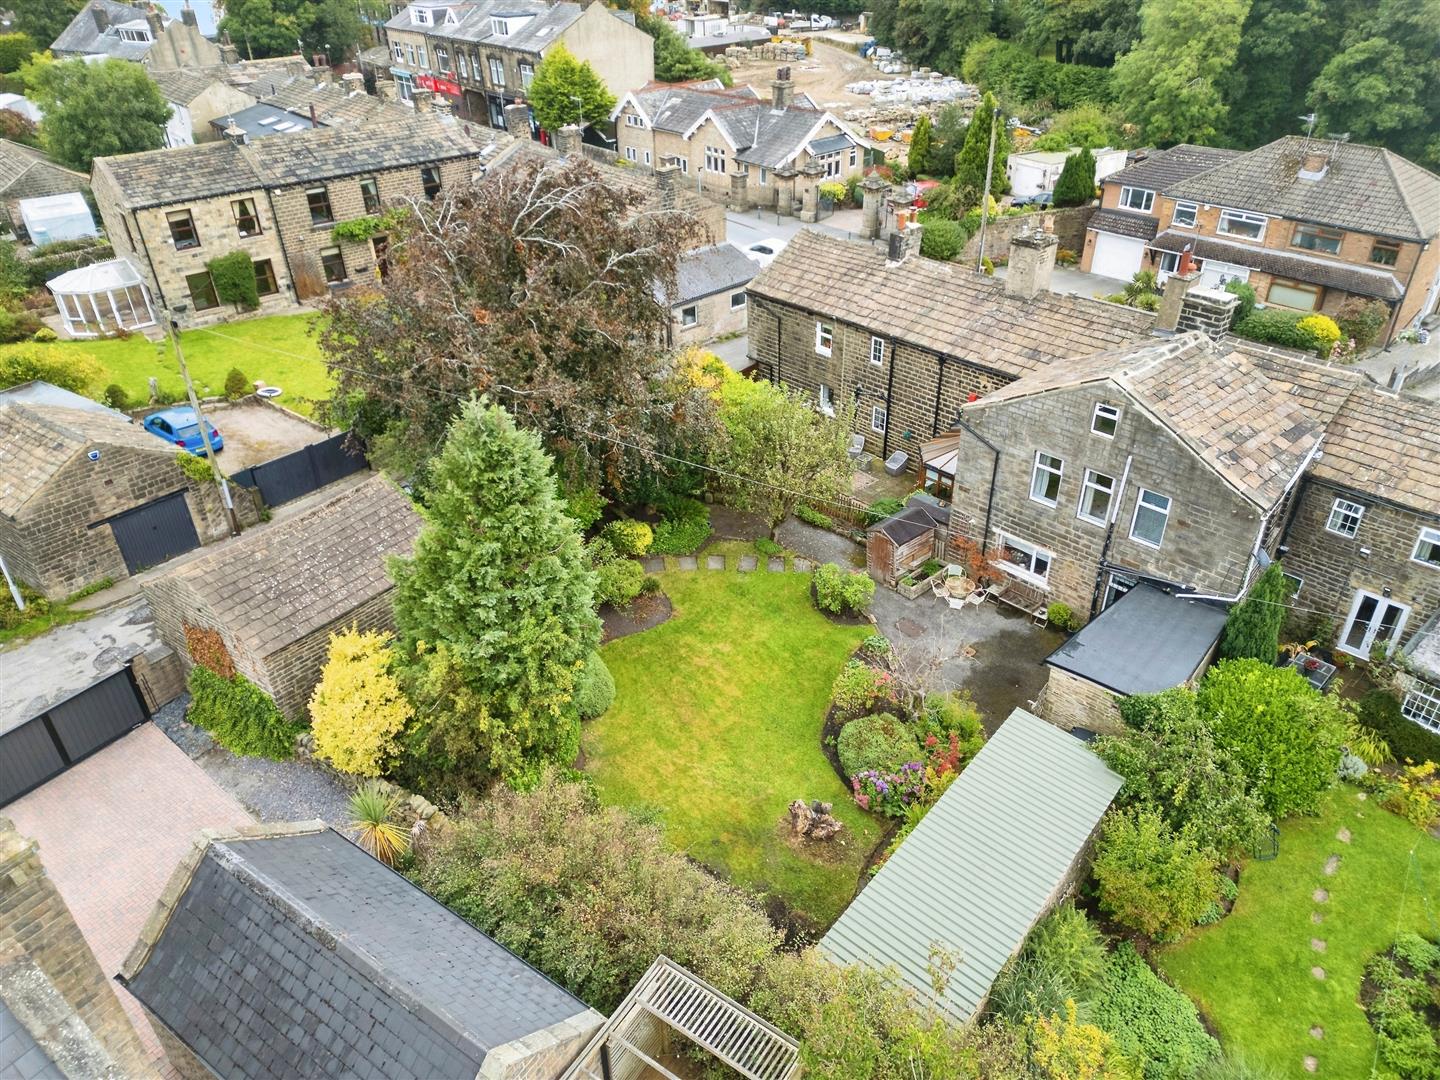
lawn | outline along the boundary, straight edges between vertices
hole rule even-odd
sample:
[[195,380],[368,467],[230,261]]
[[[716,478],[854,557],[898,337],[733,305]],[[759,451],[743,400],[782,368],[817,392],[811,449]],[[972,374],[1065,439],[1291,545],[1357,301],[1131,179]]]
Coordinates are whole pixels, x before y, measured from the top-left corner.
[[[1367,959],[1391,944],[1398,930],[1413,930],[1433,939],[1440,935],[1440,842],[1360,796],[1355,788],[1342,784],[1328,795],[1318,818],[1293,819],[1282,826],[1280,856],[1272,862],[1250,862],[1243,873],[1238,901],[1230,916],[1159,955],[1160,965],[1202,1008],[1215,1024],[1227,1049],[1271,1066],[1283,1076],[1305,1077],[1304,1057],[1315,1056],[1321,1077],[1368,1078],[1376,1045],[1357,997]],[[1335,874],[1326,876],[1323,869],[1331,855],[1341,856]],[[1316,889],[1328,890],[1329,900],[1317,903],[1312,897]],[[1352,834],[1348,844],[1336,838],[1342,827]],[[1326,943],[1324,953],[1312,949],[1312,938]],[[1323,982],[1311,973],[1316,965],[1325,969]],[[1313,1025],[1324,1029],[1320,1040],[1309,1034]]]
[[[317,317],[308,313],[239,320],[205,328],[182,331],[181,344],[198,394],[221,394],[226,374],[236,366],[252,381],[260,379],[285,391],[278,403],[309,415],[315,400],[329,398],[332,383],[322,361],[316,336],[309,331]],[[155,343],[136,333],[126,338],[62,343],[62,347],[90,353],[108,372],[97,390],[113,382],[121,384],[135,404],[148,400],[148,377],[155,376],[162,387],[181,397],[184,391],[172,345],[167,341]]]
[[[862,866],[882,833],[879,821],[856,807],[822,752],[819,739],[831,683],[853,648],[869,633],[868,627],[834,625],[812,608],[808,594],[809,574],[697,570],[660,575],[675,614],[661,626],[608,643],[601,651],[618,686],[615,704],[605,716],[586,726],[586,760],[604,802],[657,811],[673,844],[729,880],[780,898],[824,929],[838,916],[853,895]],[[829,800],[848,828],[831,861],[813,860],[790,849],[780,825],[795,798]]]

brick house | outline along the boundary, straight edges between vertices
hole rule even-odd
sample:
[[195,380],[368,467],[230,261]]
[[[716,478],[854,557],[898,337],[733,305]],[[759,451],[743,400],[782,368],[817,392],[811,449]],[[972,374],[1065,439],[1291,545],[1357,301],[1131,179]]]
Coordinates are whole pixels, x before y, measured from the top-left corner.
[[863,436],[866,451],[883,459],[902,449],[918,464],[921,443],[950,428],[960,406],[1058,360],[1142,342],[1152,336],[1155,315],[1079,296],[1050,293],[1048,286],[1056,250],[1056,239],[1044,234],[1018,238],[1011,244],[1009,269],[1004,281],[976,273],[968,267],[919,257],[919,226],[912,226],[897,239],[897,258],[867,243],[849,241],[803,229],[749,286],[749,354],[761,377],[808,392],[821,409],[835,416],[853,405],[852,431]]
[[772,84],[768,101],[750,86],[727,88],[715,80],[680,84],[652,83],[620,98],[613,112],[619,156],[638,166],[651,168],[671,160],[703,190],[727,200],[733,208],[772,207],[788,215],[798,206],[803,221],[815,222],[818,185],[827,182],[843,183],[862,174],[863,156],[859,141],[839,119],[816,106],[806,94],[796,96],[788,69],[781,68]]
[[416,89],[428,90],[445,100],[458,116],[499,129],[507,127],[506,107],[523,101],[536,69],[547,52],[562,43],[580,62],[589,62],[611,93],[618,96],[648,83],[654,74],[653,39],[634,25],[633,14],[614,10],[597,0],[585,4],[561,0],[552,4],[532,0],[414,0],[385,23],[383,38],[390,51],[390,72],[401,100],[410,102]]
[[[91,402],[82,407],[8,400],[0,394],[0,551],[11,574],[51,598],[59,598],[106,577],[119,579],[170,556],[229,534],[227,518],[216,485],[191,479],[178,464],[174,448],[122,415]],[[258,519],[254,505],[237,497],[235,505],[243,523]]]
[[[1107,179],[1104,205],[1141,210],[1155,219],[1155,232],[1144,240],[1144,264],[1164,275],[1174,271],[1187,246],[1201,263],[1203,286],[1234,278],[1248,282],[1265,305],[1332,314],[1350,297],[1382,300],[1392,311],[1383,342],[1438,309],[1440,285],[1440,178],[1381,147],[1289,136],[1178,179],[1161,179],[1154,188],[1141,188],[1127,169]],[[1081,268],[1107,273],[1102,235],[1111,219],[1103,209],[1090,224],[1099,248],[1088,242]]]
[[254,263],[262,311],[279,310],[384,273],[385,235],[356,240],[335,235],[335,225],[377,213],[402,200],[432,197],[446,187],[468,183],[498,149],[494,143],[476,142],[460,125],[431,115],[349,128],[307,130],[248,143],[242,138],[94,160],[91,187],[116,255],[130,259],[162,306],[188,305],[181,322],[192,326],[222,320],[234,311],[217,298],[207,262],[237,250],[246,252]]
[[385,570],[388,556],[409,554],[422,521],[407,497],[383,477],[375,476],[348,488],[306,514],[249,531],[220,548],[146,576],[141,582],[162,640],[178,654],[189,657],[186,627],[218,632],[236,670],[267,692],[286,715],[301,719],[327,656],[330,635],[353,625],[362,630],[393,628],[392,584]]
[[227,834],[202,833],[180,864],[117,979],[141,1004],[176,1072],[187,1080],[227,1077],[371,1076],[400,1080],[549,1080],[561,1074],[605,1021],[597,1012],[321,821],[248,827]]

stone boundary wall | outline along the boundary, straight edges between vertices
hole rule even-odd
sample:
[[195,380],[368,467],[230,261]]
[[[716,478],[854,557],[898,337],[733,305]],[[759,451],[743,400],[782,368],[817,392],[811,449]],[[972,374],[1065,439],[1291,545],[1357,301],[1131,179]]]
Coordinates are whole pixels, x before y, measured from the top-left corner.
[[[986,249],[993,259],[996,254],[1006,254],[1012,239],[1023,230],[1049,222],[1061,248],[1073,252],[1078,256],[1083,250],[1088,222],[1099,207],[1093,204],[1082,206],[1022,214],[990,221],[986,229]],[[959,261],[973,261],[979,250],[979,235],[977,230],[962,250]]]

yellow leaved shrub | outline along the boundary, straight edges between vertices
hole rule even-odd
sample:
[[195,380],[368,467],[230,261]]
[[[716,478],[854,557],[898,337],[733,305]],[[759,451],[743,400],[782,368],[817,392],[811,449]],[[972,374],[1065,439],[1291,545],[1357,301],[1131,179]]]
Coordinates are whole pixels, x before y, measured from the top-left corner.
[[414,713],[391,672],[390,634],[373,631],[360,632],[353,628],[331,636],[328,659],[308,706],[317,755],[343,771],[367,777],[379,777],[398,752],[397,739]]

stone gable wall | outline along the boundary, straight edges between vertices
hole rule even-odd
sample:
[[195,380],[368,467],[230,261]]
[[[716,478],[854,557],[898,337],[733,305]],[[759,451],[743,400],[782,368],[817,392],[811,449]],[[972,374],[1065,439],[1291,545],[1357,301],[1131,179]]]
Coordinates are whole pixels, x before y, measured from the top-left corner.
[[1068,731],[1078,727],[1106,734],[1118,734],[1125,729],[1119,710],[1119,696],[1090,681],[1052,667],[1036,704],[1038,715],[1056,726]]
[[[330,636],[353,627],[362,630],[394,630],[393,589],[388,590],[365,601],[345,615],[311,632],[277,652],[262,658],[250,658],[261,677],[252,677],[274,700],[283,713],[292,719],[308,719],[307,704],[328,657]],[[240,658],[236,655],[238,669]]]

